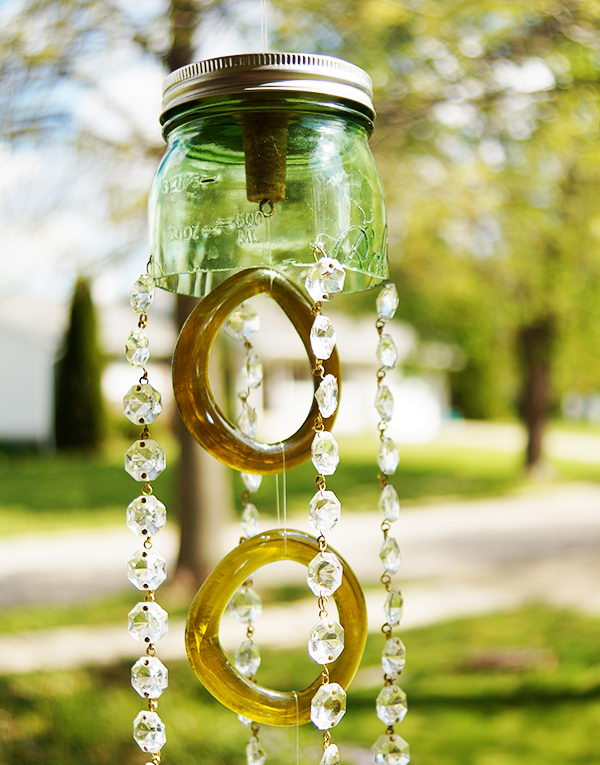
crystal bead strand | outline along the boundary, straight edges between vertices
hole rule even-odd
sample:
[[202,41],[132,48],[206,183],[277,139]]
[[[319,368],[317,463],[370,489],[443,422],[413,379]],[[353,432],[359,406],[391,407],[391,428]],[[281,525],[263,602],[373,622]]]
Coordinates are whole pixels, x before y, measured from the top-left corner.
[[328,615],[327,606],[328,598],[340,587],[342,579],[342,565],[335,554],[328,551],[326,536],[340,519],[341,505],[335,494],[327,489],[325,477],[334,474],[339,462],[338,444],[332,434],[324,429],[323,419],[331,416],[338,407],[338,381],[333,375],[324,373],[323,361],[331,357],[336,341],[335,330],[329,318],[321,314],[322,303],[343,289],[345,273],[338,261],[325,255],[319,247],[320,257],[309,270],[305,282],[306,289],[314,302],[313,313],[315,317],[310,336],[312,350],[315,357],[313,373],[321,382],[315,394],[319,412],[315,419],[314,428],[315,433],[311,448],[313,465],[317,471],[316,481],[317,491],[309,505],[309,517],[318,534],[319,553],[309,562],[307,576],[309,588],[318,599],[319,619],[311,631],[308,643],[308,653],[313,660],[322,665],[322,685],[311,701],[311,720],[318,729],[323,731],[323,752],[320,765],[337,765],[340,761],[338,745],[331,743],[330,729],[339,723],[346,711],[346,693],[339,684],[330,682],[328,665],[337,659],[344,649],[344,627]]
[[377,739],[371,749],[374,765],[406,765],[410,760],[408,743],[395,733],[394,725],[402,721],[407,713],[407,704],[405,692],[396,684],[405,664],[405,648],[400,638],[393,635],[393,629],[402,621],[403,597],[400,589],[392,584],[392,576],[398,571],[400,564],[400,551],[396,539],[390,535],[391,524],[398,520],[400,508],[398,495],[395,489],[389,482],[389,477],[394,474],[399,462],[399,454],[393,440],[386,435],[388,426],[393,414],[394,402],[391,391],[385,383],[386,373],[396,365],[398,354],[392,337],[385,332],[386,322],[394,316],[399,301],[395,285],[389,282],[381,290],[376,301],[378,317],[375,325],[379,336],[376,353],[379,364],[375,405],[379,418],[378,428],[380,440],[378,459],[381,491],[379,506],[384,518],[381,524],[383,539],[379,554],[384,568],[381,580],[387,594],[384,607],[386,621],[381,628],[386,640],[382,655],[384,685],[376,698],[376,712],[378,717],[386,726],[386,732]]
[[[254,437],[256,425],[256,411],[250,401],[251,391],[261,387],[263,376],[263,368],[255,352],[250,339],[259,329],[259,317],[252,307],[243,303],[230,316],[225,324],[226,333],[235,340],[243,341],[244,355],[242,370],[243,388],[237,393],[242,405],[242,410],[238,419],[238,428],[249,437]],[[234,664],[237,670],[254,683],[261,660],[259,649],[253,638],[255,630],[254,620],[262,608],[259,596],[253,589],[253,581],[249,578],[235,595],[230,605],[230,609],[235,618],[246,624],[246,639],[241,642],[235,653]],[[259,532],[259,515],[255,505],[250,502],[251,494],[257,492],[262,482],[262,475],[240,473],[244,488],[241,495],[243,507],[241,522],[242,532],[240,544]],[[258,724],[243,715],[237,715],[240,722],[250,728],[251,734],[246,747],[247,765],[263,765],[267,758],[266,753],[259,739],[260,728]],[[248,607],[250,597],[254,607]]]
[[128,620],[129,633],[133,638],[146,644],[145,654],[136,661],[131,670],[131,683],[136,692],[143,698],[147,699],[148,709],[140,711],[133,722],[133,735],[140,748],[151,757],[147,765],[160,765],[161,750],[166,741],[165,726],[157,712],[159,698],[168,685],[168,670],[156,655],[156,644],[168,631],[168,614],[155,600],[155,590],[166,580],[166,560],[153,549],[152,538],[166,523],[165,505],[154,496],[151,482],[166,468],[165,451],[157,442],[151,439],[148,427],[159,415],[162,409],[160,393],[150,385],[145,366],[149,358],[149,342],[145,332],[148,321],[147,311],[154,298],[154,283],[150,275],[143,274],[134,283],[130,296],[131,306],[138,315],[138,327],[130,332],[125,351],[128,362],[143,372],[139,380],[124,396],[124,414],[131,422],[142,427],[140,436],[125,453],[125,470],[136,480],[143,483],[141,494],[129,504],[126,514],[127,524],[131,531],[143,539],[143,549],[135,553],[128,563],[128,579],[135,587],[145,592],[144,600],[137,603],[129,613]]

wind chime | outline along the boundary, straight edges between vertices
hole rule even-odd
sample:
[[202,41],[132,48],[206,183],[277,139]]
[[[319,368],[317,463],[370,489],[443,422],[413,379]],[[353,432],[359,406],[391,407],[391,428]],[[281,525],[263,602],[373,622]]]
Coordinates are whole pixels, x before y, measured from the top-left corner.
[[[408,744],[393,729],[406,715],[406,696],[396,683],[405,663],[405,648],[395,633],[402,615],[402,593],[391,581],[400,563],[399,547],[389,530],[399,516],[399,497],[389,480],[398,466],[398,450],[386,433],[395,402],[384,378],[397,362],[396,346],[384,327],[398,305],[397,289],[387,281],[387,240],[383,194],[368,142],[375,118],[370,77],[360,68],[335,57],[300,54],[266,53],[204,60],[176,70],[166,79],[161,120],[168,148],[157,172],[150,198],[150,255],[147,270],[132,287],[131,304],[139,319],[126,344],[126,358],[142,375],[124,397],[124,413],[142,432],[125,454],[125,470],[143,487],[127,508],[127,524],[143,543],[127,564],[131,583],[145,594],[129,613],[129,633],[146,648],[132,668],[132,686],[148,703],[134,720],[134,738],[152,765],[159,765],[167,735],[156,708],[169,676],[156,648],[168,629],[168,615],[154,597],[166,577],[166,564],[152,541],[165,523],[165,507],[153,493],[152,482],[165,468],[165,451],[150,435],[149,427],[161,412],[161,398],[148,376],[149,342],[146,329],[155,287],[200,298],[178,337],[172,364],[175,400],[186,427],[205,450],[242,475],[243,487],[242,541],[212,571],[194,598],[188,617],[185,640],[188,657],[199,680],[215,698],[237,714],[250,731],[246,753],[248,765],[263,765],[267,756],[259,738],[259,725],[290,726],[312,722],[322,733],[322,765],[336,765],[341,757],[330,733],[346,712],[346,691],[361,661],[367,634],[366,604],[357,577],[339,554],[329,547],[327,536],[340,519],[341,501],[326,483],[338,467],[339,453],[332,429],[338,407],[341,379],[334,324],[323,310],[331,297],[383,285],[377,296],[375,406],[379,419],[379,468],[384,604],[383,687],[376,699],[376,713],[386,728],[371,748],[375,765],[403,765],[409,762]],[[263,607],[251,580],[256,569],[283,559],[306,565],[308,586],[316,598],[316,623],[307,637],[309,656],[321,667],[313,682],[303,690],[278,691],[262,686],[255,677],[261,662],[253,626]],[[315,390],[313,404],[298,431],[278,444],[257,441],[254,393],[262,383],[262,366],[251,343],[260,321],[248,299],[263,292],[279,304],[298,333],[309,359]],[[251,500],[264,475],[280,473],[310,459],[316,471],[314,495],[308,502],[308,515],[317,537],[285,528],[259,532],[258,510]],[[238,417],[232,423],[214,400],[208,373],[210,351],[221,328],[242,344],[244,351]],[[226,608],[247,628],[232,664],[219,642],[219,623]],[[336,601],[337,620],[329,613],[330,597]]]

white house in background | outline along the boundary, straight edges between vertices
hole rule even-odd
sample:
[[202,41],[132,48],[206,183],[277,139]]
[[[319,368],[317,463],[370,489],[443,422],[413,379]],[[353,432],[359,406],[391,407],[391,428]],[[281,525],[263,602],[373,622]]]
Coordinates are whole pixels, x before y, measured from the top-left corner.
[[[313,387],[306,374],[307,358],[300,340],[280,309],[269,298],[254,298],[261,317],[261,331],[252,339],[257,353],[264,366],[266,380],[258,419],[260,436],[269,441],[275,441],[295,431],[302,424],[310,405]],[[386,380],[395,400],[395,411],[389,432],[398,441],[408,443],[428,442],[437,436],[447,412],[447,373],[454,355],[446,346],[436,346],[441,353],[419,353],[419,358],[430,359],[419,375],[404,376],[400,371],[403,363],[423,348],[413,328],[400,322],[388,322],[387,331],[392,335],[398,349],[398,369],[389,373]],[[333,306],[325,311],[334,323],[342,370],[342,393],[335,428],[338,433],[353,434],[374,433],[377,420],[373,405],[376,391],[376,364],[375,351],[378,337],[374,327],[374,316],[353,317],[335,312]],[[267,327],[277,328],[276,332],[266,332]]]
[[[43,446],[52,444],[52,415],[54,363],[64,332],[66,317],[66,307],[16,296],[0,305],[0,357],[4,374],[0,375],[0,441],[35,443]],[[280,308],[267,298],[261,296],[252,299],[261,317],[261,331],[252,339],[265,370],[265,384],[255,402],[259,416],[259,437],[275,442],[295,431],[305,418],[312,399],[312,383],[309,377],[306,353],[299,338]],[[446,346],[419,343],[414,329],[399,322],[389,322],[388,329],[399,349],[399,370],[389,373],[387,380],[396,401],[395,413],[390,428],[391,435],[401,442],[426,442],[437,435],[447,410],[447,374],[452,354]],[[373,317],[354,317],[335,313],[333,308],[327,312],[334,322],[342,367],[342,395],[335,431],[348,434],[373,433],[376,423],[373,402],[375,394],[375,348],[377,340]],[[102,345],[109,359],[103,377],[103,391],[108,401],[119,407],[124,392],[136,381],[136,374],[122,357],[125,339],[136,322],[129,305],[123,304],[98,306]],[[172,295],[158,291],[151,314],[148,331],[150,338],[152,383],[162,392],[165,408],[172,404],[170,358],[176,342],[176,335],[171,318]],[[424,362],[420,375],[403,376],[400,370],[404,362],[418,349]]]
[[55,353],[55,337],[42,327],[28,327],[3,320],[0,321],[0,355],[2,371],[0,378],[0,442],[35,444],[45,446],[51,446],[53,394],[53,365]]

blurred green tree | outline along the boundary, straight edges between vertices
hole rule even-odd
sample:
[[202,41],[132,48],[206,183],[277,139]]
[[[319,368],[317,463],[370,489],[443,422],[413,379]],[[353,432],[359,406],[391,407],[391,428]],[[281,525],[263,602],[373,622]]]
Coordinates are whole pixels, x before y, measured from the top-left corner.
[[56,364],[54,422],[55,438],[57,449],[95,449],[100,445],[104,432],[104,411],[101,389],[102,360],[98,341],[97,320],[88,280],[80,276],[75,283],[71,302],[69,322],[64,341],[62,352]]
[[600,333],[600,218],[598,213],[600,82],[598,5],[597,1],[520,3],[504,0],[395,2],[391,0],[308,0],[300,5],[284,0],[287,12],[282,27],[297,45],[305,44],[312,30],[320,48],[341,54],[366,67],[373,74],[379,118],[374,143],[389,203],[392,268],[403,298],[398,313],[429,336],[458,344],[466,353],[466,367],[452,376],[453,404],[467,416],[490,417],[516,410],[527,430],[526,467],[534,470],[542,464],[544,427],[560,395],[570,390],[585,392],[600,387],[600,365],[589,357]]

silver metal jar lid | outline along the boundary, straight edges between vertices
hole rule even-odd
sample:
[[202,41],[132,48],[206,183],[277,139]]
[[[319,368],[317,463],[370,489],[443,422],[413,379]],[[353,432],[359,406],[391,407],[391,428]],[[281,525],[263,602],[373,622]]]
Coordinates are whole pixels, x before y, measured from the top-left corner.
[[372,98],[372,82],[370,76],[361,68],[337,57],[323,55],[290,53],[254,53],[228,56],[202,60],[182,67],[169,74],[164,83],[161,120],[173,108],[183,104],[221,96],[251,94],[307,94],[322,95],[357,103],[372,120],[375,115]]

